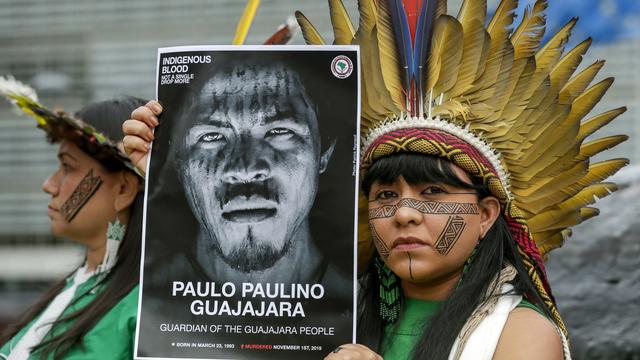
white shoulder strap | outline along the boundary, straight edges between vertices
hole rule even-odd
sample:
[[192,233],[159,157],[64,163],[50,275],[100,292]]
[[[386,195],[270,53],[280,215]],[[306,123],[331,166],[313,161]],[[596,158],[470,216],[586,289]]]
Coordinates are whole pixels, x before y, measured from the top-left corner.
[[[518,295],[502,295],[499,299],[492,312],[485,317],[467,339],[466,344],[461,353],[457,351],[460,344],[460,335],[456,340],[450,353],[449,360],[492,360],[500,336],[509,314],[522,300],[522,296]],[[511,287],[511,284],[504,284],[502,290],[511,290],[504,287]],[[461,354],[456,359],[456,353]]]

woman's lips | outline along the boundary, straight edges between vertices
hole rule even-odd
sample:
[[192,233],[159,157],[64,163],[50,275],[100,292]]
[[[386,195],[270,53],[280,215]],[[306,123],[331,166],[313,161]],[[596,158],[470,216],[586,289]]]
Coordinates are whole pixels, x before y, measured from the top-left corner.
[[393,242],[392,246],[392,250],[399,251],[407,251],[422,247],[430,245],[428,243],[418,238],[412,237],[399,237]]

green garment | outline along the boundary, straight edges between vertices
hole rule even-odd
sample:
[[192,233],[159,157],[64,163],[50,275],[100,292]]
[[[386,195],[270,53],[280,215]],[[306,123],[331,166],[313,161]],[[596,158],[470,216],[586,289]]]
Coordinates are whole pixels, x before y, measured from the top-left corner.
[[[411,354],[419,339],[423,329],[427,326],[429,321],[438,309],[441,303],[440,301],[436,301],[412,299],[406,298],[404,304],[403,310],[396,325],[387,325],[384,330],[382,349],[381,354],[385,360],[403,360],[410,359]],[[544,315],[544,314],[538,307],[523,299],[516,307],[522,307],[531,308]]]
[[[69,360],[92,359],[132,359],[137,313],[137,306],[139,289],[137,285],[109,310],[84,337],[83,346],[74,346],[64,355],[64,359]],[[85,306],[95,298],[98,292],[102,290],[104,286],[97,287],[97,291],[91,291],[91,289],[101,275],[96,275],[79,285],[75,292],[71,305],[64,310],[63,317]],[[17,343],[36,320],[36,318],[0,348],[0,358],[4,358]],[[60,334],[70,327],[70,324],[63,324],[53,328],[50,334]],[[33,360],[41,359],[37,353],[32,353],[28,359]],[[65,289],[72,285],[73,274],[67,281]],[[50,354],[46,359],[53,359]],[[49,335],[44,338],[48,339]]]
[[441,301],[422,300],[405,298],[401,315],[397,323],[385,326],[381,354],[385,360],[404,360],[408,359],[420,336],[424,328],[431,318],[439,308]]

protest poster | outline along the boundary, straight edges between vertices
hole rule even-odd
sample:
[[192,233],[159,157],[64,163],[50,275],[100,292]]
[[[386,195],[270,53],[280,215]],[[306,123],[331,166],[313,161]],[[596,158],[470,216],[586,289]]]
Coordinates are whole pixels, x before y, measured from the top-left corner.
[[320,359],[337,346],[355,340],[356,244],[358,170],[359,88],[359,48],[351,46],[191,46],[158,49],[157,97],[164,107],[155,135],[147,171],[139,317],[136,331],[135,356],[142,359]]

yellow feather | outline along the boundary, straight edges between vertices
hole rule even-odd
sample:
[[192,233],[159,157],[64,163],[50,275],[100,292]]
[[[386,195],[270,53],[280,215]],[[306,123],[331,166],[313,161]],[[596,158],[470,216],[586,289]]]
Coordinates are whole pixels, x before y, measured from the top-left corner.
[[597,139],[584,144],[580,148],[579,154],[575,160],[579,161],[587,159],[601,152],[612,148],[625,141],[629,138],[627,135],[615,135]]
[[[570,123],[578,122],[589,113],[609,89],[613,83],[613,78],[607,78],[594,85],[578,96],[571,105],[571,112],[566,121]],[[556,133],[560,136],[563,136],[563,133]]]
[[[495,85],[497,95],[490,99],[489,103],[496,111],[493,116],[485,120],[485,123],[496,121],[504,122],[503,111],[510,105],[516,105],[512,98],[519,79],[525,69],[527,64],[526,59],[521,59],[514,63],[514,53],[513,46],[507,42],[504,56],[502,61],[501,70]],[[492,143],[494,138],[502,136],[508,131],[503,131],[485,135]],[[512,124],[506,123],[510,128]]]
[[560,57],[575,25],[578,19],[573,18],[559,31],[547,43],[536,55],[536,62],[539,68],[550,70],[555,64]]
[[587,88],[604,65],[604,61],[597,61],[582,71],[577,75],[571,79],[569,81],[560,91],[559,96],[559,101],[562,103],[570,103]]
[[443,118],[451,119],[455,119],[460,118],[465,119],[468,115],[470,110],[468,106],[459,102],[455,100],[450,100],[438,105],[434,106],[432,112],[432,116],[439,116]]
[[553,250],[562,246],[565,241],[569,238],[570,234],[570,230],[564,230],[560,231],[556,230],[552,230],[547,232],[535,233],[533,235],[534,240],[536,243],[541,255],[545,259],[547,254]]
[[[556,173],[560,173],[570,168],[579,162],[583,161],[600,152],[611,148],[628,139],[627,135],[620,135],[599,139],[591,142],[580,147],[577,154],[575,157],[565,156],[550,164],[536,175],[532,177],[533,179],[548,176]],[[573,147],[578,147],[582,139],[576,137]],[[572,154],[575,151],[571,151]]]
[[487,28],[488,31],[492,39],[496,37],[496,35],[506,32],[508,28],[512,25],[515,17],[515,10],[518,5],[518,0],[502,0],[499,5],[492,19]]
[[329,6],[331,22],[334,32],[334,44],[351,44],[356,31],[353,26],[348,13],[341,0],[329,0]]
[[359,28],[357,32],[370,33],[376,24],[377,13],[377,9],[374,3],[375,0],[359,0],[358,3],[358,8],[360,16],[359,23]]
[[540,232],[552,228],[554,224],[558,222],[558,220],[566,218],[570,213],[578,211],[581,208],[594,203],[598,199],[602,198],[617,190],[617,185],[609,183],[601,183],[587,187],[571,198],[557,205],[548,211],[538,214],[527,221],[529,227],[532,232]]
[[379,123],[387,117],[399,112],[399,110],[394,104],[384,84],[380,67],[377,39],[375,32],[375,28],[377,11],[372,0],[363,0],[359,2],[360,22],[352,44],[360,45],[361,59],[369,59],[360,63],[362,68],[361,73],[367,75],[361,77],[362,85],[361,89],[362,93],[362,117],[366,119],[367,123],[363,123],[363,130],[367,130],[369,127]]
[[[502,118],[506,121],[514,123],[514,125],[507,134],[502,137],[496,137],[495,141],[505,143],[504,147],[508,148],[513,146],[509,140],[513,139],[519,127],[515,125],[516,119],[524,112],[527,107],[527,100],[530,95],[529,88],[529,82],[535,71],[535,60],[531,57],[528,58],[515,60],[514,68],[518,69],[523,66],[515,87],[505,106],[504,110],[502,113]],[[519,64],[522,62],[526,63],[523,65]]]
[[627,110],[626,106],[617,109],[611,110],[601,114],[595,116],[584,122],[580,127],[577,137],[581,141],[612,121]]
[[[540,93],[541,90],[545,95],[549,90],[544,89],[544,82],[549,81],[548,77],[551,71],[561,57],[572,30],[577,20],[574,18],[568,22],[565,26],[552,37],[543,48],[538,51],[535,57],[536,63],[536,71],[531,81],[531,88],[536,89],[537,95],[534,93],[532,100],[535,101],[535,97],[545,96]],[[552,89],[554,92],[560,89]],[[552,87],[549,82],[549,87]]]
[[260,3],[260,0],[248,0],[242,15],[237,26],[233,41],[232,42],[233,45],[243,45],[245,40],[254,18]]
[[464,0],[462,4],[459,12],[457,17],[460,22],[467,31],[467,25],[477,21],[481,23],[484,27],[485,22],[487,13],[487,0]]
[[592,42],[593,41],[589,38],[575,47],[565,55],[553,69],[550,74],[551,84],[554,89],[562,89],[573,74],[582,61],[583,56],[589,48]]
[[379,59],[382,72],[382,78],[387,89],[396,107],[400,109],[405,108],[405,98],[403,90],[402,80],[400,72],[401,66],[398,56],[398,51],[392,26],[390,13],[386,1],[380,1],[378,9],[378,14],[376,21],[377,39],[379,51]]
[[299,25],[300,25],[305,42],[310,45],[324,45],[325,41],[324,40],[317,30],[311,23],[300,11],[296,11],[295,15]]
[[375,34],[361,35],[360,30],[355,43],[362,40],[361,51],[361,56],[366,56],[372,60],[365,62],[361,62],[362,72],[368,74],[368,76],[363,76],[361,89],[362,93],[362,114],[372,121],[382,121],[388,116],[393,114],[398,110],[391,99],[382,79],[382,75],[379,66],[378,55],[375,37]]
[[593,86],[575,100],[572,105],[570,114],[561,122],[553,127],[553,133],[548,137],[538,139],[538,149],[544,148],[544,152],[533,151],[527,156],[521,159],[521,166],[526,167],[530,166],[535,162],[541,164],[546,164],[553,163],[557,159],[565,156],[576,157],[578,149],[571,140],[579,136],[580,122],[593,108],[599,102],[613,82],[613,78],[608,78]]
[[[522,138],[520,143],[510,144],[514,149],[510,152],[514,157],[515,163],[508,166],[511,172],[517,168],[517,172],[516,176],[525,174],[536,174],[537,170],[533,172],[527,169],[530,163],[524,164],[522,160],[526,158],[535,159],[543,154],[549,144],[545,140],[553,137],[555,127],[559,125],[568,115],[570,111],[570,105],[557,105],[557,98],[553,92],[547,91],[539,103],[531,103],[527,106],[526,117],[518,120],[518,133],[522,134]],[[544,85],[547,89],[549,85]],[[547,81],[542,84],[548,84]]]
[[524,112],[527,116],[518,127],[519,137],[514,138],[521,142],[510,142],[511,146],[504,156],[510,160],[508,167],[513,178],[522,181],[528,181],[546,166],[544,164],[538,164],[538,168],[534,169],[524,165],[521,161],[530,153],[535,153],[535,156],[541,156],[545,149],[544,139],[550,136],[553,132],[554,126],[567,116],[570,110],[569,105],[560,106],[553,103],[547,106],[545,102],[545,106],[537,109],[528,109]]
[[[529,147],[527,151],[531,153],[528,159],[532,159],[542,155],[543,152],[547,152],[558,158],[552,161],[548,157],[543,160],[548,161],[548,164],[538,158],[538,163],[545,165],[535,169],[530,167],[530,163],[521,161],[526,157],[523,155],[517,157],[518,163],[509,169],[516,172],[515,178],[522,181],[527,181],[536,176],[545,176],[552,173],[557,173],[574,166],[577,161],[578,151],[579,146],[586,137],[592,134],[598,129],[607,124],[624,112],[627,108],[619,108],[598,115],[580,125],[579,113],[575,117],[571,126],[569,135],[563,134],[567,129],[567,124],[553,121],[554,125],[547,128],[541,133],[533,131],[527,133],[527,138],[523,140],[523,144],[531,139],[537,139],[533,145]],[[591,106],[582,101],[582,114],[589,112]],[[519,154],[525,146],[517,147],[515,153]],[[556,139],[555,146],[547,140],[549,138]],[[579,109],[581,106],[576,106],[575,110]],[[505,155],[511,159],[510,154]],[[588,95],[584,98],[588,100]],[[567,119],[571,120],[567,114]],[[601,86],[600,91],[604,90]],[[576,129],[577,125],[581,128]]]
[[546,17],[544,13],[548,6],[547,0],[537,0],[532,10],[528,7],[526,8],[522,21],[511,37],[511,40],[514,46],[515,52],[515,59],[519,59],[527,57],[533,56],[539,48],[540,44],[545,32]]
[[394,114],[397,114],[401,108],[393,98],[384,80],[384,69],[381,69],[380,64],[381,57],[379,51],[377,39],[377,27],[375,27],[370,35],[369,40],[365,42],[361,46],[361,52],[363,46],[366,50],[370,57],[369,65],[367,69],[371,82],[366,84],[370,86],[369,101],[376,104],[371,104],[370,106],[375,107],[380,114],[384,114],[385,118]]
[[612,159],[592,164],[589,168],[587,174],[582,177],[578,180],[565,186],[558,187],[553,184],[553,188],[559,189],[547,196],[543,197],[539,197],[534,201],[528,201],[526,204],[526,211],[532,213],[538,213],[547,208],[566,200],[579,192],[586,187],[600,182],[616,173],[623,167],[629,164],[628,159]]
[[433,39],[434,45],[431,57],[440,63],[439,70],[440,70],[437,81],[433,87],[428,85],[427,90],[434,89],[434,96],[437,96],[448,91],[455,85],[463,54],[463,36],[462,27],[455,18],[447,15],[443,15],[438,18],[434,27]]
[[547,224],[541,231],[560,231],[564,229],[572,227],[580,223],[581,219],[580,216],[580,212],[578,208],[577,210],[564,212],[557,216],[552,223]]
[[588,164],[584,162],[580,162],[570,169],[560,174],[554,174],[550,176],[538,179],[534,182],[530,180],[525,182],[519,181],[515,179],[511,180],[512,190],[518,201],[518,206],[523,210],[536,213],[537,212],[529,208],[529,203],[541,198],[549,195],[558,190],[566,187],[582,178],[587,172]]
[[[533,169],[529,168],[526,172],[530,175],[525,179],[534,179],[537,177],[542,177],[561,172],[572,167],[578,162],[583,160],[599,152],[610,148],[616,145],[620,142],[626,140],[626,136],[622,136],[622,138],[614,137],[614,139],[596,143],[591,145],[591,147],[584,150],[591,151],[597,151],[588,156],[589,152],[582,153],[583,150],[580,145],[586,137],[592,134],[598,129],[607,124],[624,112],[625,108],[621,108],[598,115],[582,124],[578,134],[570,138],[572,140],[566,142],[570,145],[563,146],[570,151],[557,155],[557,159],[545,165],[542,170],[536,173]],[[553,151],[558,148],[557,146],[552,148],[550,146],[549,151]],[[561,142],[565,140],[557,140]]]
[[509,38],[509,28],[513,22],[515,14],[514,11],[517,6],[517,1],[513,0],[502,0],[498,8],[487,29],[490,37],[490,46],[487,63],[483,73],[476,83],[475,89],[481,92],[468,95],[475,101],[481,102],[493,98],[496,92],[494,85],[501,74],[504,74],[505,69],[502,65],[505,57],[505,53],[509,50],[513,51]]
[[[564,155],[566,150],[572,146],[573,142],[566,140],[576,138],[580,127],[580,122],[595,106],[602,98],[613,82],[613,78],[608,78],[594,85],[582,94],[576,98],[571,106],[571,110],[568,116],[559,124],[555,128],[551,137],[544,139],[547,149],[544,157],[538,158],[544,163],[551,162],[550,158]],[[525,166],[531,164],[525,161]],[[528,159],[534,159],[536,158],[530,157]]]
[[463,24],[464,46],[462,60],[456,84],[450,92],[450,97],[456,97],[461,95],[470,90],[475,80],[480,77],[484,69],[488,53],[490,41],[489,36],[484,27],[483,23],[478,20],[474,19]]
[[436,11],[435,17],[436,19],[441,16],[447,14],[447,0],[437,0]]
[[599,209],[590,207],[585,207],[580,209],[580,215],[582,222],[599,215],[600,212]]

